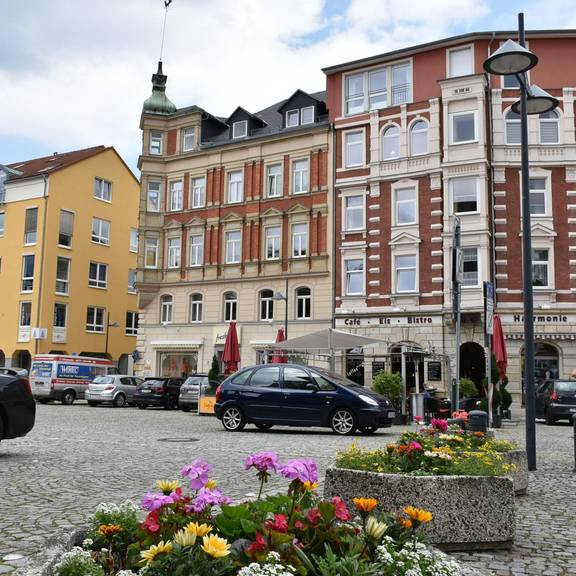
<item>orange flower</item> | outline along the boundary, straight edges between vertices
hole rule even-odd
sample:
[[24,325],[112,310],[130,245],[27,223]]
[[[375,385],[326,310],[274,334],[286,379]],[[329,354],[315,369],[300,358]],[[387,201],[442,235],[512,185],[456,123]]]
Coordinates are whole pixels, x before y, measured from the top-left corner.
[[485,433],[480,431],[474,431],[476,432],[472,432],[472,435],[478,438],[483,438],[485,437]]
[[100,534],[106,537],[111,536],[122,531],[123,530],[121,526],[117,524],[112,524],[104,525],[104,524],[99,526],[98,531]]
[[353,498],[353,502],[357,510],[363,513],[369,513],[377,506],[378,502],[375,498]]
[[406,529],[411,529],[413,526],[412,521],[408,519],[403,519],[400,521],[402,526]]
[[404,513],[414,522],[421,523],[425,523],[431,521],[433,517],[432,513],[412,506],[409,506],[404,509]]

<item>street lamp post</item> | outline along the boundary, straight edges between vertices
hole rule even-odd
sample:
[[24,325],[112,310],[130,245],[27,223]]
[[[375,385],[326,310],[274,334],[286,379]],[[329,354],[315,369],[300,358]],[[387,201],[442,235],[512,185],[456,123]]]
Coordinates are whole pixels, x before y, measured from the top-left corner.
[[110,314],[108,312],[107,317],[106,329],[105,342],[105,355],[108,356],[109,331],[110,327],[114,328],[119,327],[119,326],[118,322],[116,322],[110,323],[110,317],[109,319]]
[[289,299],[288,292],[288,278],[286,278],[285,283],[285,295],[280,292],[275,292],[273,296],[273,300],[279,301],[280,300],[285,300],[285,308],[284,331],[284,336],[287,341],[288,337],[288,297]]
[[541,114],[552,110],[559,104],[556,99],[536,85],[528,86],[526,72],[537,64],[538,57],[525,48],[524,16],[521,12],[518,16],[518,30],[519,44],[509,39],[484,62],[484,68],[489,74],[504,75],[515,75],[520,85],[520,100],[512,105],[512,110],[521,116],[522,227],[523,292],[524,298],[524,380],[526,404],[526,446],[529,470],[536,470],[535,388],[534,381],[534,343],[532,253],[529,178],[528,115]]

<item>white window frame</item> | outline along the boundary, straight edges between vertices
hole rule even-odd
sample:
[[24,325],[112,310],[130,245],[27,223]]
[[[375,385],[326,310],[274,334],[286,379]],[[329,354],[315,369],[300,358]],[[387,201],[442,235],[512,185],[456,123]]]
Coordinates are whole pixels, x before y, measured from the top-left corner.
[[[94,306],[87,306],[86,330],[87,332],[98,333],[104,333],[104,324],[106,320],[106,309],[102,307]],[[100,311],[102,316],[101,323],[98,323],[98,312]],[[90,313],[92,317],[90,319]],[[92,314],[89,312],[92,311]]]
[[200,176],[198,177],[192,178],[191,185],[191,193],[192,197],[191,208],[201,208],[205,206],[206,202],[206,176]]
[[[292,258],[306,258],[309,254],[308,242],[309,232],[309,227],[307,222],[296,222],[292,224]],[[301,227],[301,231],[296,232],[296,227]]]
[[181,237],[167,237],[167,256],[168,268],[173,269],[180,268],[181,262]]
[[[274,321],[274,291],[269,289],[263,289],[258,292],[259,320],[262,321]],[[272,295],[264,296],[264,293],[268,293]]]
[[[34,280],[36,268],[35,254],[23,254],[22,257],[21,282],[21,293],[29,293],[33,292],[34,288]],[[32,276],[25,275],[26,269],[26,261],[27,263],[31,257],[32,261]]]
[[[68,249],[72,249],[72,243],[74,231],[75,212],[70,210],[60,209],[59,219],[58,240],[58,246]],[[63,212],[71,216],[71,231],[69,235],[62,232],[62,220]],[[64,236],[69,238],[69,244],[62,244],[60,238]]]
[[[446,78],[456,78],[474,74],[475,68],[475,61],[474,44],[469,44],[446,49],[446,64],[447,66],[446,71],[447,71]],[[452,62],[451,58],[453,54],[459,52],[468,52],[470,55],[469,60],[470,70],[464,74],[454,74],[452,68]]]
[[0,237],[4,236],[5,230],[5,213],[6,212],[2,211],[0,213]]
[[[544,198],[544,213],[534,213],[531,211],[530,218],[542,218],[551,216],[551,180],[550,176],[538,174],[530,174],[529,180],[530,205],[532,209],[533,204],[532,202],[533,194],[542,194]],[[532,180],[544,180],[544,188],[532,189]]]
[[[544,289],[549,289],[553,288],[552,275],[553,271],[551,254],[552,256],[552,250],[550,247],[546,247],[532,246],[532,275],[533,279],[534,279],[534,267],[539,266],[546,265],[547,275],[547,284],[544,286],[540,286],[534,285],[534,280],[533,280],[533,289],[540,290]],[[534,254],[535,251],[544,251],[544,249],[547,253],[547,257],[546,261],[538,260],[535,259]]]
[[[294,109],[286,111],[285,115],[286,121],[285,121],[287,129],[289,127],[294,127],[299,126],[300,120],[300,113],[299,109]],[[293,122],[289,122],[291,115],[297,121]]]
[[[182,129],[181,133],[182,143],[182,152],[190,151],[194,149],[196,140],[196,127],[187,127]],[[189,141],[191,135],[191,144]]]
[[[68,306],[66,303],[60,302],[55,302],[54,305],[54,310],[52,326],[55,328],[67,328],[68,322]],[[57,307],[62,307],[64,310],[64,324],[62,325],[57,324],[56,320],[57,314],[56,316],[56,311]]]
[[[301,158],[292,160],[292,195],[307,194],[310,190],[310,162],[309,158]],[[297,169],[297,165],[302,165],[305,163],[307,168],[304,170]]]
[[129,251],[137,254],[138,250],[139,236],[139,232],[137,228],[130,228],[130,242]]
[[[55,294],[60,295],[68,295],[70,290],[70,279],[71,259],[67,257],[57,256],[56,278],[55,287]],[[58,265],[59,261],[64,261],[67,263],[66,272],[66,277],[59,277],[59,267]],[[59,287],[64,288],[64,290],[58,290]]]
[[[451,178],[449,182],[450,194],[450,214],[463,215],[468,215],[477,214],[481,211],[479,190],[480,184],[480,178],[477,176],[466,176],[464,177]],[[475,180],[476,206],[476,211],[458,212],[455,210],[454,195],[454,182],[460,180]]]
[[[480,286],[481,278],[481,268],[480,251],[478,247],[468,246],[463,246],[461,250],[462,250],[462,280],[461,284],[463,289],[470,288],[477,288]],[[477,266],[476,275],[477,275],[475,283],[466,283],[465,275],[466,271],[464,270],[466,261],[465,254],[466,251],[474,251],[476,256],[476,268]]]
[[[296,320],[308,320],[312,318],[312,289],[307,286],[300,286],[295,289],[295,316]],[[309,291],[309,294],[298,294],[298,290],[305,289]],[[302,303],[303,315],[299,315],[299,305],[301,301]],[[306,314],[306,309],[308,306],[308,314]]]
[[[227,323],[232,321],[236,321],[238,316],[238,293],[233,290],[229,290],[224,293],[222,297],[223,301],[223,320]],[[233,294],[235,298],[227,300],[226,297],[227,294]]]
[[126,311],[126,320],[125,335],[130,336],[138,336],[138,312],[130,311]]
[[[393,207],[394,212],[393,217],[394,226],[412,226],[418,224],[418,186],[414,184],[412,185],[399,185],[393,187],[393,198],[394,202]],[[399,211],[400,204],[408,204],[410,203],[414,204],[414,220],[407,222],[400,222]],[[399,193],[408,190],[413,191],[414,195],[413,200],[398,200]]]
[[[556,110],[552,110],[551,113],[555,114],[555,118],[544,118],[538,117],[539,125],[539,144],[545,146],[552,146],[560,144],[561,122],[561,118],[559,112]],[[549,124],[556,124],[556,133],[557,137],[555,141],[544,142],[542,136],[542,123]]]
[[[201,234],[190,234],[189,239],[189,267],[199,267],[203,265],[204,247],[204,234],[200,233]],[[198,243],[197,239],[201,239]]]
[[[94,190],[94,198],[108,203],[112,203],[112,182],[99,177],[95,177]],[[106,194],[106,190],[108,191]]]
[[[29,328],[32,324],[31,320],[32,316],[32,301],[20,301],[19,310],[19,315],[18,319],[20,328]],[[28,309],[28,324],[22,322],[23,314],[23,308],[26,306]]]
[[[454,146],[468,144],[473,143],[477,143],[479,139],[478,111],[479,110],[469,110],[467,111],[463,111],[453,112],[449,113],[449,143]],[[474,138],[469,140],[455,141],[454,136],[455,131],[454,128],[454,119],[461,116],[469,116],[472,115],[474,119]]]
[[[418,118],[410,125],[409,132],[410,156],[416,156],[425,155],[429,153],[429,123],[423,118]],[[425,139],[426,146],[424,152],[414,152],[414,134],[425,134],[426,138]],[[419,130],[415,128],[419,123],[423,123],[425,125],[425,129],[420,128]]]
[[[93,261],[89,261],[89,277],[88,286],[92,288],[103,289],[108,289],[108,264]],[[94,277],[92,275],[93,266],[96,273]],[[103,280],[101,277],[101,273],[102,269],[104,271]]]
[[[190,294],[189,299],[189,323],[203,323],[203,308],[204,298],[203,294],[197,292]],[[193,300],[195,296],[199,296],[200,299]],[[196,317],[196,319],[193,318]]]
[[[398,253],[393,255],[394,285],[394,291],[398,294],[412,294],[418,292],[419,281],[418,252],[413,252],[411,253]],[[414,288],[407,290],[401,290],[398,288],[399,284],[398,280],[399,278],[399,274],[403,271],[409,271],[414,269]],[[407,257],[414,257],[414,266],[407,266],[399,267],[397,263],[398,258],[404,258]]]
[[[342,195],[342,222],[344,223],[344,227],[343,231],[353,233],[361,232],[366,229],[366,195],[363,193],[348,193]],[[350,220],[349,213],[348,201],[353,198],[361,198],[362,202],[360,206],[353,207],[352,210],[357,211],[361,210],[362,216],[362,223],[361,227],[352,227],[348,224]]]
[[[243,120],[232,123],[232,138],[235,139],[246,137],[248,134],[248,120]],[[240,130],[243,133],[239,133]]]
[[[504,113],[505,131],[505,137],[507,145],[521,145],[521,119],[519,114],[517,118],[507,118],[508,114],[514,113],[510,108]],[[517,142],[511,142],[509,138],[509,126],[512,125],[517,126]]]
[[[394,160],[400,158],[401,152],[401,136],[402,132],[400,126],[394,123],[391,123],[384,126],[381,132],[381,157],[382,161]],[[398,139],[398,151],[397,155],[391,156],[385,156],[385,139],[388,138],[389,140],[394,137]],[[399,132],[393,137],[385,135],[392,129],[394,128]]]
[[[365,133],[364,129],[357,130],[343,131],[344,149],[344,164],[345,168],[361,167],[365,165]],[[351,146],[360,147],[360,162],[350,163],[350,150]],[[353,136],[356,137],[359,135],[361,139],[357,142],[350,142],[349,138]]]
[[[147,186],[147,212],[160,212],[161,206],[161,193],[162,183],[158,181],[148,181]],[[154,204],[151,200],[151,197],[156,196],[156,208],[154,208]],[[156,185],[158,189],[155,189]],[[151,188],[152,185],[154,188]]]
[[[92,218],[92,223],[91,242],[97,244],[105,246],[110,246],[110,239],[111,223],[110,221],[95,217]],[[97,224],[97,229],[95,233],[94,229],[94,225]]]
[[[24,231],[24,245],[27,246],[35,245],[37,243],[38,227],[38,221],[39,211],[37,206],[25,208]],[[28,215],[31,211],[35,211],[36,215],[36,224],[34,229],[28,230]]]
[[[283,167],[282,163],[274,163],[266,166],[266,198],[277,198],[282,197],[283,193]],[[269,170],[279,168],[279,174],[271,174]],[[273,188],[276,193],[270,194]],[[272,181],[275,184],[272,187]]]
[[[265,240],[264,245],[265,251],[264,258],[268,261],[275,261],[280,260],[281,256],[282,233],[282,229],[281,225],[273,225],[265,227],[264,232]],[[269,256],[270,248],[272,252],[272,256]],[[277,234],[272,232],[277,230]]]
[[[518,80],[517,79],[515,74],[512,74],[508,75],[502,75],[501,80],[501,87],[502,89],[511,90],[519,90],[520,88],[520,84]],[[517,84],[516,86],[507,86],[505,85],[507,76],[508,77],[512,77],[516,80]]]
[[[159,262],[159,238],[145,238],[144,261],[144,267],[147,269],[157,269]],[[154,254],[154,265],[148,264],[148,254],[152,253]]]
[[163,132],[154,130],[151,129],[149,139],[149,155],[162,155],[163,152],[164,136]]
[[[344,292],[345,296],[364,296],[366,293],[366,267],[365,258],[362,256],[356,256],[348,255],[343,258],[343,268]],[[350,292],[349,290],[350,278],[354,275],[359,275],[362,274],[362,290],[359,292]],[[348,262],[352,261],[358,261],[362,263],[362,270],[348,270]]]
[[[302,125],[313,124],[315,120],[315,107],[313,106],[307,106],[300,109],[300,124]],[[312,112],[312,116],[310,120],[305,122],[304,117],[305,111],[309,110],[313,111]]]
[[[129,269],[128,272],[128,290],[127,290],[129,294],[136,294],[137,292],[137,288],[136,290],[135,284],[137,280],[137,270],[135,269]],[[133,282],[130,281],[133,280]]]
[[170,294],[163,294],[160,298],[160,322],[164,325],[172,323],[173,319],[173,311],[174,297]]
[[[242,254],[242,232],[240,229],[238,229],[225,231],[225,264],[238,264],[241,262]],[[231,239],[231,234],[238,235],[238,238]]]
[[[242,169],[237,170],[230,170],[227,175],[227,203],[230,204],[239,203],[243,202],[244,194],[244,173]],[[232,179],[238,175],[240,175],[240,180],[234,180]],[[234,191],[234,197],[232,192]]]
[[171,212],[182,211],[183,209],[183,180],[174,180],[169,183],[169,207]]

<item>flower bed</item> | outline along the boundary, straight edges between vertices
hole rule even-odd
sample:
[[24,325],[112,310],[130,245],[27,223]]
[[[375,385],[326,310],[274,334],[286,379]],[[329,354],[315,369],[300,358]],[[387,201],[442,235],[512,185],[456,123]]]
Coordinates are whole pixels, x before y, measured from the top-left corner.
[[[318,476],[316,465],[312,460],[300,459],[280,464],[276,453],[265,452],[252,455],[246,461],[246,468],[255,470],[260,486],[258,499],[233,505],[209,477],[211,465],[199,459],[180,470],[186,489],[177,479],[156,482],[157,491],[146,493],[139,506],[131,502],[98,506],[82,546],[76,547],[62,556],[52,573],[60,576],[221,576],[411,576],[456,576],[466,573],[451,559],[419,542],[421,528],[431,523],[433,516],[429,511],[407,506],[392,513],[375,510],[383,508],[374,498],[353,498],[348,505],[337,495],[322,499],[316,495]],[[269,476],[276,473],[289,480],[287,494],[262,496]],[[144,519],[140,508],[146,512]]]

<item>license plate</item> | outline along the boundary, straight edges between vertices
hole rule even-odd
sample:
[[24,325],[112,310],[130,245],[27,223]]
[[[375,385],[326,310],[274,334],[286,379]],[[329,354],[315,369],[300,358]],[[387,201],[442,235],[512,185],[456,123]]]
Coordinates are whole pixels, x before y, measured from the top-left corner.
[[140,392],[145,393],[149,393],[152,391],[148,389],[144,389]]
[[44,384],[44,382],[35,382],[34,384],[38,386],[43,386]]
[[576,413],[576,408],[571,408],[568,410],[572,413]]
[[394,418],[395,416],[395,412],[388,412],[388,418]]

